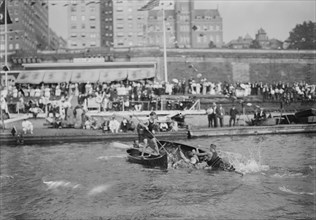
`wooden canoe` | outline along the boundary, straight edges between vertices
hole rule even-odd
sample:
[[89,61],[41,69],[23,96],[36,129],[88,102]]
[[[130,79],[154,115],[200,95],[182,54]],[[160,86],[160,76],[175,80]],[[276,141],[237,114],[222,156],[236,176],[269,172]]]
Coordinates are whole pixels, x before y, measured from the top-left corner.
[[[188,158],[190,158],[189,153],[190,151],[191,153],[193,149],[194,150],[197,152],[201,153],[205,153],[205,151],[200,149],[197,150],[197,148],[192,146],[180,143],[173,142],[167,141],[159,141],[161,151],[167,151],[169,155],[170,154],[177,157],[178,160],[182,159],[181,158],[180,154],[176,153],[178,152],[177,149],[180,149],[184,155]],[[220,170],[231,171],[235,171],[235,169],[232,164],[228,163],[230,162],[225,162],[222,158],[218,157],[213,161],[212,168],[212,170]],[[199,160],[203,162],[204,156],[199,156]]]
[[147,167],[155,168],[157,167],[163,169],[167,169],[168,167],[168,157],[166,153],[162,153],[161,155],[150,155],[147,153],[144,154],[144,157],[141,156],[142,152],[140,149],[136,148],[132,148],[127,150],[127,160],[132,163],[135,163],[143,165]]

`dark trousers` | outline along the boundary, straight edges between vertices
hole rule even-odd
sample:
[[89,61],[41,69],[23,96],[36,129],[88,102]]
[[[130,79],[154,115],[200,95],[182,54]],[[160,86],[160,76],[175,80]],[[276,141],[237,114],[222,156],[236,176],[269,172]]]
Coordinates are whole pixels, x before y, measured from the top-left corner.
[[224,117],[218,117],[220,125],[220,127],[223,127],[223,123]]
[[233,122],[233,126],[235,126],[236,118],[237,117],[230,117],[229,122],[229,126],[232,126],[232,122]]
[[212,115],[210,114],[208,114],[208,127],[213,127]]
[[218,123],[217,116],[215,114],[211,114],[211,125],[214,125],[214,127],[218,127]]

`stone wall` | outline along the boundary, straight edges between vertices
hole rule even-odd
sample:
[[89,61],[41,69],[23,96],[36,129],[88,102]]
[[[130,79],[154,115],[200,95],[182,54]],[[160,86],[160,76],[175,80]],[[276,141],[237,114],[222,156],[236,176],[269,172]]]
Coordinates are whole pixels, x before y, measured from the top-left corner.
[[[271,83],[275,81],[293,82],[296,81],[305,81],[311,84],[316,84],[316,62],[315,51],[311,50],[307,51],[281,50],[253,50],[223,49],[168,49],[167,54],[168,80],[170,81],[174,78],[178,79],[187,78],[192,78],[197,79],[198,72],[202,74],[202,77],[214,82],[221,81],[234,82],[238,81],[245,82],[253,82],[258,81]],[[89,48],[89,52],[85,51],[69,52],[70,51],[49,53],[47,52],[40,52],[36,54],[13,54],[12,57],[19,57],[23,58],[28,56],[37,57],[45,63],[49,63],[62,61],[71,62],[74,57],[96,57],[100,56],[105,57],[112,56],[114,62],[153,62],[157,63],[157,80],[164,81],[164,66],[163,51],[157,47],[149,48],[122,48],[109,50],[100,48],[96,50]],[[12,70],[20,70],[24,68],[20,65],[12,63]],[[195,67],[190,69],[190,65]]]
[[[197,79],[198,73],[202,73],[202,77],[214,82],[220,81],[235,82],[239,81],[242,82],[266,82],[271,83],[277,81],[291,82],[300,81],[308,82],[311,84],[316,84],[316,68],[315,51],[277,51],[255,50],[175,50],[168,50],[167,56],[168,70],[168,80],[175,78],[179,79],[186,78],[192,78]],[[131,57],[131,61],[153,61],[157,62],[157,79],[163,81],[164,77],[163,52],[159,51],[154,54],[148,54],[142,53],[141,57],[134,53]],[[190,67],[192,64],[194,68]]]

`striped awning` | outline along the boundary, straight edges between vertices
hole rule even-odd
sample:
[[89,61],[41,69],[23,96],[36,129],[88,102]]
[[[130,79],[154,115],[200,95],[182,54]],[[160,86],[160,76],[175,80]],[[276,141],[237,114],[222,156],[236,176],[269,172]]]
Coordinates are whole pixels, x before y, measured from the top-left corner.
[[155,77],[155,69],[151,68],[136,68],[134,69],[128,69],[128,80],[133,81],[139,80],[152,78]]
[[72,73],[70,81],[73,83],[88,83],[86,82],[94,83],[98,81],[99,79],[100,71],[96,69],[91,70],[91,69],[87,70],[73,70]]
[[43,82],[46,83],[58,83],[69,82],[71,78],[72,72],[68,70],[57,70],[59,71],[53,70],[47,70],[46,72],[45,70],[45,75],[43,79]]
[[102,82],[109,82],[125,80],[127,77],[127,69],[105,69],[100,72],[99,81]]
[[39,84],[44,81],[43,80],[45,73],[44,71],[26,71],[19,73],[17,80],[17,83],[22,83],[35,84]]

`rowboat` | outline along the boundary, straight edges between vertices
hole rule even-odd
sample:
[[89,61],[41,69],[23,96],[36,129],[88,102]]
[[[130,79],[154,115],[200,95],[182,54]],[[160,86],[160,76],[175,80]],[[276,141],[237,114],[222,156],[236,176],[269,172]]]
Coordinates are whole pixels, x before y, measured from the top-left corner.
[[129,148],[131,149],[127,149],[127,160],[132,163],[135,163],[143,165],[146,167],[154,168],[157,167],[163,169],[167,169],[168,167],[168,155],[165,153],[163,153],[159,155],[151,155],[145,152],[143,156],[141,156],[142,152],[140,149],[136,148]]

